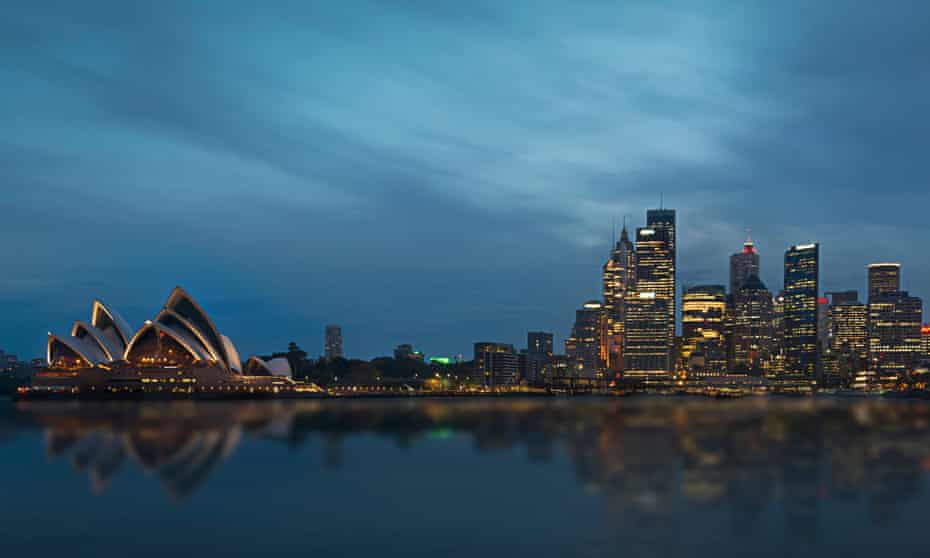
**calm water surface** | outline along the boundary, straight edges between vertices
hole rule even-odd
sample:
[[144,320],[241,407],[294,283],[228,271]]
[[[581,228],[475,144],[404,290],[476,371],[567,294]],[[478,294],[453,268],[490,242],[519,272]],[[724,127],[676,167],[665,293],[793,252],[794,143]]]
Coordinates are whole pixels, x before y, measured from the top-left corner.
[[924,402],[769,398],[724,401],[669,398],[575,399],[367,400],[277,402],[128,404],[14,403],[0,399],[0,547],[6,556],[145,556],[186,555],[401,556],[862,556],[893,552],[924,553],[928,543],[930,448],[930,404]]

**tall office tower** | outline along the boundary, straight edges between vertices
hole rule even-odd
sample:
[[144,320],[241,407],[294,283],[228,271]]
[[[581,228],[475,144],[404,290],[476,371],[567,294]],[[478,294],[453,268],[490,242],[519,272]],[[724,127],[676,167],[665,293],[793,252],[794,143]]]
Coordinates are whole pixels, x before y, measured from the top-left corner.
[[512,344],[493,342],[476,342],[474,346],[474,364],[476,373],[475,382],[491,389],[499,387],[516,385],[519,380],[519,356],[515,351]]
[[625,329],[623,353],[625,378],[653,381],[668,379],[672,364],[668,325],[668,301],[658,298],[654,291],[639,290],[638,287],[626,301]]
[[921,347],[922,300],[903,291],[886,294],[879,294],[869,302],[869,359],[871,368],[881,383],[888,384],[904,378],[920,359]]
[[527,341],[527,350],[526,367],[524,374],[527,381],[533,384],[543,383],[543,372],[553,355],[553,334],[546,332],[528,332]]
[[725,287],[721,285],[704,285],[686,288],[682,297],[682,339],[680,356],[688,371],[695,377],[701,377],[721,374],[725,366],[725,358],[721,358],[724,350],[724,320],[727,306]]
[[784,271],[785,297],[784,322],[785,374],[799,376],[814,380],[818,372],[818,322],[817,318],[819,283],[819,244],[818,243],[793,246],[785,252]]
[[340,326],[332,324],[325,326],[325,337],[324,356],[326,360],[331,360],[344,357],[342,331]]
[[612,371],[617,372],[622,370],[622,355],[625,301],[635,284],[635,250],[624,223],[620,238],[611,252],[610,257],[603,267],[603,285],[604,311],[606,319],[605,352],[607,356],[607,367]]
[[747,240],[744,243],[741,251],[730,256],[730,275],[729,292],[733,297],[751,275],[760,276],[760,257],[751,238],[747,236]]
[[773,372],[777,374],[784,374],[784,360],[785,356],[784,339],[785,294],[782,290],[779,294],[773,297],[773,312],[774,344],[773,348],[774,360],[774,367]]
[[573,361],[579,377],[592,378],[602,378],[606,360],[605,347],[602,341],[605,334],[605,318],[603,305],[598,300],[592,300],[585,303],[582,308],[577,310],[575,319],[570,338],[566,340],[566,353]]
[[832,328],[830,321],[830,301],[828,297],[818,297],[817,306],[817,335],[818,351],[822,354],[830,349],[830,335]]
[[855,290],[839,293],[831,293],[830,316],[831,333],[830,338],[831,350],[838,363],[838,373],[842,384],[851,385],[858,374],[866,370],[867,366],[868,344],[868,306],[858,301],[858,294]]
[[868,303],[880,296],[896,293],[901,290],[901,265],[898,263],[875,263],[868,266]]
[[758,376],[770,371],[775,339],[773,298],[771,293],[757,275],[751,274],[733,296],[733,334],[730,340],[732,358],[729,368],[731,373],[746,373]]
[[930,324],[924,324],[921,329],[921,359],[930,359]]
[[[639,232],[650,229],[656,231],[655,237],[661,244],[653,248],[654,261],[646,268],[652,271],[647,277],[651,276],[639,290],[655,291],[658,298],[668,300],[667,306],[669,335],[669,351],[673,351],[676,334],[677,290],[677,247],[676,214],[674,209],[659,209],[647,210],[646,229],[639,229],[637,236],[637,244],[640,237]],[[637,284],[640,279],[639,254],[637,246]],[[670,359],[670,367],[675,363]]]

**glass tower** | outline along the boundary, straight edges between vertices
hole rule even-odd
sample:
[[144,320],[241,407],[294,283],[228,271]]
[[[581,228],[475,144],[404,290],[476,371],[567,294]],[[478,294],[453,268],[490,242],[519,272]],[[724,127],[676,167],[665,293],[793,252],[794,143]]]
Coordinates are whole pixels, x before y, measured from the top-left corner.
[[785,374],[815,379],[818,372],[818,303],[819,281],[819,243],[808,244],[793,246],[786,251],[784,262],[784,284],[785,288],[784,321]]

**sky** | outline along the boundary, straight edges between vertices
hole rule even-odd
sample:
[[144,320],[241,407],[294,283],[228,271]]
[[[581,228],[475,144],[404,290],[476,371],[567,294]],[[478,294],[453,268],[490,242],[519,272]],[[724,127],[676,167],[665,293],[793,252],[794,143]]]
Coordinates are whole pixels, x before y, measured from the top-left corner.
[[646,209],[663,204],[678,211],[679,285],[728,282],[728,259],[751,231],[762,257],[762,278],[772,291],[781,290],[783,250],[794,243],[821,242],[823,290],[865,289],[865,266],[872,261],[901,261],[906,290],[930,298],[927,210],[930,194],[927,129],[930,122],[930,3],[923,1],[570,2],[537,0],[443,2],[434,0],[69,2],[13,0],[0,19],[0,251],[0,347],[26,358],[43,355],[46,331],[67,332],[73,320],[87,320],[94,296],[113,306],[136,327],[156,314],[175,284],[187,288],[245,355],[283,349],[293,339],[312,355],[321,353],[325,323],[342,324],[347,355],[364,358],[387,354],[399,343],[412,343],[429,355],[465,353],[480,339],[525,344],[526,330],[553,330],[559,343],[569,334],[576,307],[600,294],[600,268],[608,254],[612,223],[642,226]]

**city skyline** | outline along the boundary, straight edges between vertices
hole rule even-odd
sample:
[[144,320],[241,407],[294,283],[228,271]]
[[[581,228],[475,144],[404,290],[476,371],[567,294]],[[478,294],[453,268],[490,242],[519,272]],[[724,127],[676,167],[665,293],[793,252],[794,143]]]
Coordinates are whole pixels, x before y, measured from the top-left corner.
[[[578,10],[558,2],[475,2],[465,6],[360,2],[327,11],[296,5],[256,10],[235,2],[130,7],[118,1],[48,7],[40,1],[12,6],[0,23],[6,101],[0,111],[11,132],[0,146],[5,171],[0,199],[0,248],[6,256],[0,290],[0,346],[25,358],[40,354],[44,331],[64,325],[101,291],[137,323],[151,312],[145,301],[161,298],[165,285],[183,284],[198,294],[249,353],[297,343],[318,355],[325,323],[342,325],[349,356],[373,357],[408,339],[430,354],[467,353],[474,339],[499,339],[518,344],[529,330],[553,331],[562,343],[577,305],[601,292],[598,274],[610,236],[610,222],[631,215],[630,230],[643,226],[641,210],[664,203],[678,210],[678,294],[688,285],[727,284],[727,260],[751,228],[762,259],[762,281],[770,290],[780,290],[780,256],[788,246],[815,240],[823,246],[822,290],[865,289],[862,268],[884,259],[903,263],[905,290],[930,300],[930,263],[921,257],[930,192],[922,151],[927,91],[922,53],[930,48],[924,24],[930,8],[921,2],[836,8],[835,2],[784,2],[751,5],[633,2]],[[64,249],[74,236],[90,249]]]

